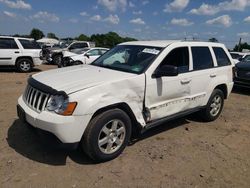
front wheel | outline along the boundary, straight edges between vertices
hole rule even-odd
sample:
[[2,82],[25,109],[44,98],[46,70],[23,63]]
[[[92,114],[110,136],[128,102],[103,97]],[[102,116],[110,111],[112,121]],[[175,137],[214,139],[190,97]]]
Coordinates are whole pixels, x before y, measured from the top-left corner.
[[224,105],[224,96],[223,92],[219,89],[215,89],[212,93],[208,102],[204,110],[201,111],[201,115],[203,119],[204,120],[210,122],[208,121],[213,121],[218,118],[221,113],[222,110]]
[[63,58],[61,54],[57,54],[59,55],[55,55],[53,59],[54,63],[59,66],[62,67],[62,58]]
[[128,115],[123,111],[119,109],[111,109],[100,114],[93,118],[85,131],[82,143],[83,148],[86,154],[95,161],[99,162],[111,160],[115,158],[120,155],[127,145],[129,141],[131,134],[131,121]]

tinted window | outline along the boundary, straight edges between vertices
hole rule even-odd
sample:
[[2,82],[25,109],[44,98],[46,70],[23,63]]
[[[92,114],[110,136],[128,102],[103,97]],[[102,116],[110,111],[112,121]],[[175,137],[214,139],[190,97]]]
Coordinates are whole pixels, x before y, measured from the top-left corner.
[[177,48],[173,50],[167,55],[163,61],[160,66],[165,65],[172,65],[178,67],[178,69],[179,73],[188,72],[189,70],[189,58],[188,47],[180,47],[182,48]]
[[38,43],[33,40],[18,39],[25,50],[26,49],[41,49],[41,48]]
[[224,66],[229,65],[231,64],[229,59],[228,57],[222,48],[217,47],[213,47],[214,52],[216,57],[218,66]]
[[7,38],[0,38],[0,49],[18,49],[18,47],[15,41],[13,40],[15,39]]
[[79,43],[79,48],[83,48],[88,47],[88,44],[86,43]]
[[200,70],[209,68],[213,67],[213,62],[212,57],[210,51],[208,47],[191,47],[192,51],[193,61],[193,70]]
[[71,45],[70,48],[71,49],[83,48],[88,47],[88,44],[86,43],[75,43]]

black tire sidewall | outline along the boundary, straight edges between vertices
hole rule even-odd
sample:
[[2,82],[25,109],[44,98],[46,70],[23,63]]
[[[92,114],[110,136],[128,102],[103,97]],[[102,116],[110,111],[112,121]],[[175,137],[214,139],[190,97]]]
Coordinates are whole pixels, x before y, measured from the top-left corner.
[[[17,68],[19,72],[30,72],[32,69],[32,61],[30,59],[22,58],[24,59],[19,59],[16,64]],[[24,61],[25,61],[30,64],[30,69],[26,71],[22,70],[20,66],[20,64]]]
[[[224,95],[222,91],[218,89],[215,89],[212,93],[208,102],[205,109],[204,120],[207,121],[213,121],[219,117],[223,108],[224,104]],[[212,116],[210,112],[210,107],[213,100],[215,96],[217,96],[218,94],[221,98],[221,106],[219,111],[217,115],[216,116]]]
[[[98,162],[111,160],[115,158],[120,155],[127,145],[129,141],[131,134],[131,129],[132,131],[131,125],[131,121],[128,115],[123,111],[119,109],[115,109],[113,110],[109,110],[101,114],[95,119],[90,123],[89,127],[87,127],[86,134],[84,135],[83,148],[89,156],[93,159]],[[98,140],[99,134],[104,125],[114,119],[118,119],[124,123],[126,131],[126,133],[123,144],[121,146],[118,150],[111,154],[106,154],[102,152],[99,148],[98,144]]]

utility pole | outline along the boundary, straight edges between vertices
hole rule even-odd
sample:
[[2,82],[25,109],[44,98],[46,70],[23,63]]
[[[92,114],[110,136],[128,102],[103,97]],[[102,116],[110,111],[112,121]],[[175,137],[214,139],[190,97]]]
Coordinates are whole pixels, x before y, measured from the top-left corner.
[[242,38],[240,38],[238,45],[238,53],[240,51],[240,47]]

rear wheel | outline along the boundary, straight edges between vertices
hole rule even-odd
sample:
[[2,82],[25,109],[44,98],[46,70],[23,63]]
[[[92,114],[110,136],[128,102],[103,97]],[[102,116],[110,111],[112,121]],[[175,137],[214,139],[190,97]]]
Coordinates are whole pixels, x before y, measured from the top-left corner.
[[221,113],[222,110],[224,105],[224,96],[223,92],[219,89],[215,89],[212,93],[208,102],[204,110],[201,111],[201,115],[204,120],[207,121],[212,121],[218,118]]
[[129,141],[131,134],[131,121],[128,115],[123,111],[119,109],[113,109],[102,113],[93,118],[85,131],[82,143],[83,148],[86,154],[95,161],[99,162],[111,160],[115,158],[120,155],[127,145]]
[[19,59],[16,64],[17,70],[20,72],[30,72],[32,69],[32,61],[30,59],[24,58],[23,59]]

